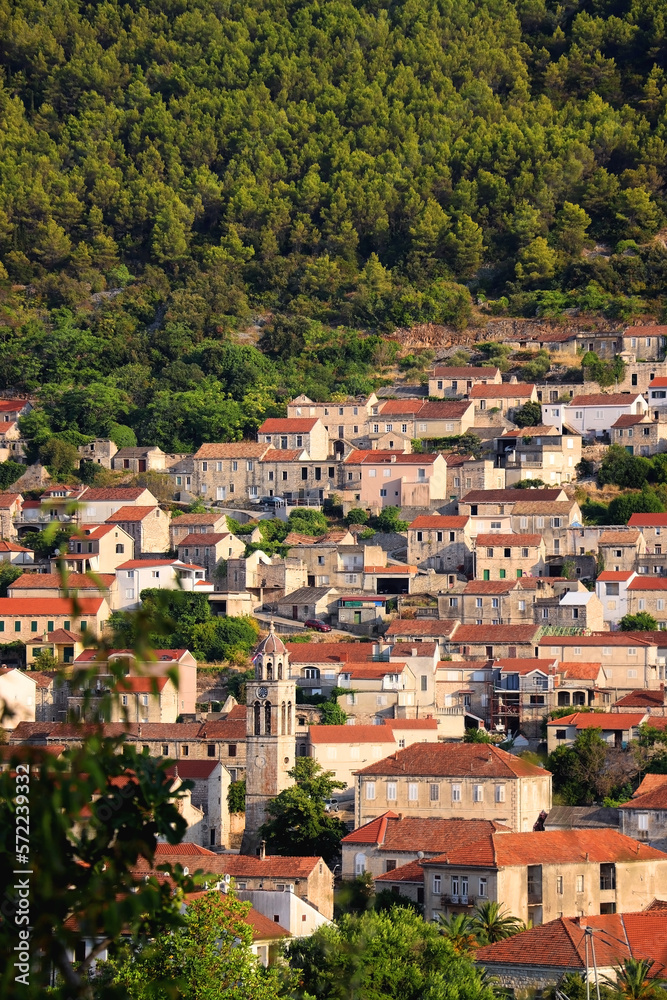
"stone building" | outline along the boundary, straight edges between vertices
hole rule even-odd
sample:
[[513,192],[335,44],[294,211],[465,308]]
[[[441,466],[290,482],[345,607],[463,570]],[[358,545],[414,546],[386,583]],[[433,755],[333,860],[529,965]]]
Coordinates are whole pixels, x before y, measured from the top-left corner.
[[558,747],[572,745],[580,733],[589,729],[599,729],[603,740],[612,747],[622,749],[628,746],[629,742],[637,737],[639,726],[649,718],[644,710],[637,712],[614,712],[576,713],[547,722],[547,746],[549,754]]
[[551,598],[538,598],[533,606],[534,622],[539,625],[561,629],[577,629],[602,630],[604,626],[604,611],[603,606],[596,593],[585,591],[568,591],[560,596]]
[[569,482],[576,478],[576,466],[582,456],[582,438],[579,434],[568,433],[566,428],[561,434],[554,426],[538,426],[508,430],[495,440],[497,464],[505,469],[507,487],[521,480],[529,478],[540,478],[543,482],[553,485]]
[[305,451],[307,457],[313,460],[326,460],[329,455],[329,436],[320,418],[307,418],[267,418],[258,429],[258,442],[271,446],[277,450],[290,450]]
[[598,544],[599,555],[605,569],[620,571],[636,570],[638,557],[646,553],[646,544],[643,534],[636,528],[618,529],[605,530],[600,536]]
[[183,562],[201,566],[205,569],[207,579],[211,581],[215,580],[218,568],[222,566],[230,559],[239,559],[245,553],[245,542],[229,532],[217,533],[194,532],[181,538],[178,544],[178,556]]
[[639,841],[648,841],[653,847],[664,851],[667,846],[667,775],[647,773],[629,801],[621,804],[619,809],[620,827],[622,833]]
[[551,806],[551,774],[543,769],[505,752],[490,744],[439,743],[435,744],[414,744],[360,770],[357,774],[355,797],[355,821],[357,828],[389,809],[403,814],[426,818],[431,817],[493,820],[517,830],[532,830],[542,811],[548,812]]
[[667,597],[667,577],[661,576],[649,576],[640,574],[634,576],[627,585],[627,614],[634,615],[641,613],[647,613],[655,619],[659,628],[664,628],[667,621],[666,601]]
[[140,447],[121,448],[111,457],[111,468],[115,471],[122,471],[137,474],[149,471],[164,471],[166,467],[166,454],[157,446]]
[[18,537],[15,521],[20,518],[23,502],[23,497],[18,493],[0,493],[0,537],[9,541],[15,541]]
[[346,441],[358,447],[367,447],[369,443],[368,434],[368,423],[370,418],[378,409],[378,397],[372,392],[368,397],[351,398],[333,403],[316,403],[304,395],[298,396],[287,405],[287,418],[315,417],[319,419],[325,427],[331,441]]
[[429,397],[436,397],[445,398],[451,396],[468,396],[474,385],[483,384],[501,384],[502,378],[500,369],[491,367],[450,367],[442,365],[436,365],[433,370],[428,373],[428,385]]
[[544,540],[540,534],[481,533],[476,536],[473,556],[475,575],[478,579],[485,580],[512,578],[517,579],[526,576],[538,577],[547,575],[545,558],[546,552]]
[[144,553],[167,553],[170,548],[169,525],[169,514],[156,506],[123,506],[107,518],[105,523],[117,525],[133,538],[135,545],[135,555],[139,556]]
[[538,402],[535,384],[515,383],[504,383],[502,384],[477,384],[470,390],[468,398],[474,403],[475,413],[475,421],[483,423],[485,414],[492,412],[498,412],[512,420],[516,411],[528,402]]
[[[629,414],[621,416],[615,421],[610,430],[610,443],[622,446],[630,455],[649,456],[665,452],[667,448],[667,411],[664,407],[660,409],[653,409],[645,414]],[[657,380],[667,385],[667,379]]]
[[169,525],[170,535],[170,549],[176,549],[180,541],[187,535],[194,533],[223,533],[227,531],[227,516],[213,509],[205,513],[199,513],[183,514],[172,518]]
[[470,519],[463,516],[447,516],[436,514],[419,516],[409,524],[407,534],[408,543],[407,554],[407,562],[422,569],[432,568],[440,572],[446,572],[453,569],[465,572],[470,570],[472,563],[472,542],[470,532]]

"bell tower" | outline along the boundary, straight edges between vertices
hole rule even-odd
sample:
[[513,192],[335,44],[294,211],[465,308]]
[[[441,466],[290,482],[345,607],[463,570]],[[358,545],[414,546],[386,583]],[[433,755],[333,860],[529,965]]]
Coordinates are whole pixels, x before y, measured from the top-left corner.
[[241,851],[247,854],[254,853],[260,843],[259,828],[268,818],[266,808],[267,802],[293,783],[287,772],[293,768],[295,761],[295,720],[296,684],[289,676],[289,654],[271,622],[269,634],[256,648],[253,655],[255,676],[247,685],[246,762],[246,799],[245,830]]

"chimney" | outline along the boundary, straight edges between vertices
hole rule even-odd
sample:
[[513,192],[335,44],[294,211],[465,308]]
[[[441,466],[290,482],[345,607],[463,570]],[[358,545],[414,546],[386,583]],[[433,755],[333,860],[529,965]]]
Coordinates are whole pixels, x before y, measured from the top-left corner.
[[266,841],[262,840],[260,844],[259,856],[261,860],[264,860],[266,856]]
[[141,739],[142,735],[142,730],[141,723],[138,727],[138,735]]
[[397,460],[396,455],[394,454],[392,454],[390,459],[391,463],[395,463]]
[[175,779],[179,778],[178,764],[175,764],[174,771],[174,777]]

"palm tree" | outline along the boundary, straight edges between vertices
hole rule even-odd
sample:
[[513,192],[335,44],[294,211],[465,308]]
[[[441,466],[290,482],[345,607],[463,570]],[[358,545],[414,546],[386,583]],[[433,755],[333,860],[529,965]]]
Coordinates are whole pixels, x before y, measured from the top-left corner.
[[649,978],[649,974],[654,962],[650,959],[643,959],[627,958],[616,971],[616,978],[608,977],[603,978],[604,983],[608,986],[615,1000],[656,1000],[667,995],[657,980]]
[[440,931],[452,944],[455,951],[460,954],[471,955],[477,945],[473,922],[467,914],[454,914],[448,917],[439,914],[436,919]]
[[502,911],[499,903],[489,900],[477,905],[471,922],[478,940],[480,944],[491,944],[512,936],[525,929],[520,920],[506,911]]

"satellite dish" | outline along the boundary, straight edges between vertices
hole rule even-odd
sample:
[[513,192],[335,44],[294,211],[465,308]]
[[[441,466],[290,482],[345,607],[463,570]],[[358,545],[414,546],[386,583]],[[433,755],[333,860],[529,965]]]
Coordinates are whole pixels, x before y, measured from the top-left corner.
[[231,876],[229,874],[225,874],[224,877],[224,882],[227,884],[229,884],[231,880]]
[[185,866],[183,870],[184,875],[189,875],[189,867]]
[[424,857],[424,852],[420,850],[419,852],[418,850],[417,856],[419,859],[423,859]]

